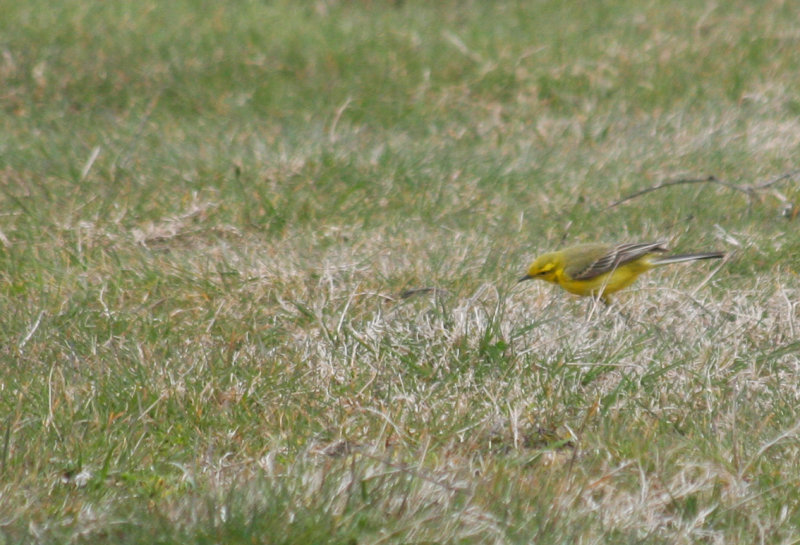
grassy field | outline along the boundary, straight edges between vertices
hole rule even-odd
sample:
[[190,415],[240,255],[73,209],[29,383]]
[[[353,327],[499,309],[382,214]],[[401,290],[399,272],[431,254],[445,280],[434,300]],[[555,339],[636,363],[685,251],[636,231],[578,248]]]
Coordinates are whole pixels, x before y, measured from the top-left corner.
[[[336,1],[109,2],[4,0],[0,31],[0,543],[312,544],[481,543],[739,544],[800,542],[800,217],[800,93],[800,8],[790,2],[500,2]],[[541,283],[515,283],[539,252],[578,242],[666,239],[676,251],[725,250],[724,262],[681,265],[653,272],[606,310]],[[671,185],[614,204],[646,187],[713,176],[715,181]]]

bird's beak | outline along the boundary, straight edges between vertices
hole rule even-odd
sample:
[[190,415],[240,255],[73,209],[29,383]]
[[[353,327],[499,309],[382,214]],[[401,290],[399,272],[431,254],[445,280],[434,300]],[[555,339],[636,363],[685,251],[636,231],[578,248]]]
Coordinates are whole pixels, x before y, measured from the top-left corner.
[[527,274],[520,278],[519,277],[518,283],[527,280],[534,278],[531,275]]

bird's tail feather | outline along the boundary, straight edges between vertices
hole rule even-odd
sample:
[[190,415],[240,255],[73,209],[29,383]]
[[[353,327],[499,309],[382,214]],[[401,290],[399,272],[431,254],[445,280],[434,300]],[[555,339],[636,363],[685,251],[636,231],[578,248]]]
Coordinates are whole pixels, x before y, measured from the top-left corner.
[[716,259],[725,257],[725,252],[705,252],[701,253],[695,253],[658,257],[651,260],[653,265],[661,265],[705,259]]

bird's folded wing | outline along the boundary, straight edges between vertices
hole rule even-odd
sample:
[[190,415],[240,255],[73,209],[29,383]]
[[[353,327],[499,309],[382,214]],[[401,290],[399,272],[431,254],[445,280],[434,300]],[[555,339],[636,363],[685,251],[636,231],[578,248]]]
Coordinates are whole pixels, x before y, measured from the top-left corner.
[[614,247],[597,259],[591,262],[588,266],[581,264],[575,267],[567,267],[565,272],[574,280],[587,280],[612,271],[620,266],[640,258],[649,253],[666,251],[665,243],[662,241],[645,243],[623,244]]

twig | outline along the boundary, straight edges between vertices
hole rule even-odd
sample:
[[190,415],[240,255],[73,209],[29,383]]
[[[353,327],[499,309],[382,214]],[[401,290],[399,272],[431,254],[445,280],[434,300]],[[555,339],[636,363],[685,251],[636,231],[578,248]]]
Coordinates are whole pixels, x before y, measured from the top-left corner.
[[645,194],[668,187],[679,185],[703,183],[715,183],[750,194],[752,190],[748,190],[736,185],[721,181],[712,175],[705,178],[685,179],[674,180],[666,182],[640,190],[608,205],[604,210],[612,208]]
[[769,187],[777,183],[786,179],[789,179],[800,173],[800,169],[798,169],[793,171],[786,173],[772,180],[765,182],[754,187],[755,190],[764,189]]
[[744,193],[751,197],[758,191],[763,190],[781,181],[794,177],[800,170],[795,170],[784,174],[766,182],[754,186],[748,185],[739,185],[723,181],[712,175],[705,178],[691,178],[669,181],[640,190],[612,203],[602,210],[607,210],[645,194],[661,189],[678,185],[705,183],[711,183],[723,186],[736,191]]

